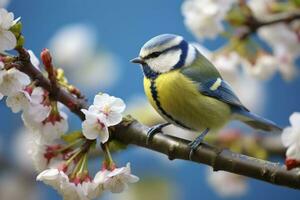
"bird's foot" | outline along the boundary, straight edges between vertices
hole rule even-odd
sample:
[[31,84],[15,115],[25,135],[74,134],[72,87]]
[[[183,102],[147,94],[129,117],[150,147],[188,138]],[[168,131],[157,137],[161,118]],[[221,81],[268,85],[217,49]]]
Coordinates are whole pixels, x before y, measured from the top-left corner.
[[200,146],[203,141],[205,136],[206,136],[209,131],[209,128],[206,129],[193,141],[188,144],[189,148],[190,146],[189,160],[192,160],[192,158],[194,151],[196,151],[199,146]]
[[151,127],[147,133],[147,135],[146,144],[148,145],[150,141],[156,133],[158,133],[162,131],[162,127],[163,128],[171,124],[169,123],[162,123],[164,124],[159,124],[152,127]]

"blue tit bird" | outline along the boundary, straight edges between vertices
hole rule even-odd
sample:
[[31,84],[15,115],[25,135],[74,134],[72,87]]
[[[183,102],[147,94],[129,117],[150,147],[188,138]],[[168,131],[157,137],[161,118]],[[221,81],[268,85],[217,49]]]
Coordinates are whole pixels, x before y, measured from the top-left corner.
[[148,133],[148,139],[152,137],[155,133],[160,132],[162,128],[170,124],[196,132],[201,133],[196,139],[189,144],[191,148],[191,154],[200,145],[205,135],[209,132],[215,132],[219,130],[231,120],[239,120],[256,129],[264,131],[277,132],[282,130],[274,123],[257,115],[252,113],[243,105],[230,86],[222,77],[218,71],[211,62],[207,59],[191,44],[185,41],[183,37],[171,34],[162,34],[151,39],[143,45],[137,58],[131,60],[132,63],[137,63],[141,65],[144,75],[144,87],[145,93],[151,104],[155,109],[168,123],[158,125],[151,128]]

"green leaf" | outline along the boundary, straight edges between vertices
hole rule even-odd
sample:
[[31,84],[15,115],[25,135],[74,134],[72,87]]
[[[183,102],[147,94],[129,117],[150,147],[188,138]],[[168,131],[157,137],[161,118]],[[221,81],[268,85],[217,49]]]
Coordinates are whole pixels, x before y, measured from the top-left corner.
[[74,131],[67,134],[62,135],[61,137],[65,142],[70,143],[71,143],[78,139],[83,137],[82,132],[78,130],[79,131]]

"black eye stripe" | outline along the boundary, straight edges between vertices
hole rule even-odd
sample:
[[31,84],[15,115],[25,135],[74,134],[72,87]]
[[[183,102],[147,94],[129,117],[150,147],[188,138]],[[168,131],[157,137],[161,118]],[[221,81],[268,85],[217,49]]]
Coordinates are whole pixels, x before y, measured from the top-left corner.
[[180,44],[175,46],[174,46],[166,49],[160,52],[156,51],[158,52],[154,52],[142,58],[144,59],[148,59],[157,57],[162,54],[168,51],[173,50],[180,48]]
[[162,52],[154,52],[150,54],[143,58],[145,59],[154,58],[159,56]]

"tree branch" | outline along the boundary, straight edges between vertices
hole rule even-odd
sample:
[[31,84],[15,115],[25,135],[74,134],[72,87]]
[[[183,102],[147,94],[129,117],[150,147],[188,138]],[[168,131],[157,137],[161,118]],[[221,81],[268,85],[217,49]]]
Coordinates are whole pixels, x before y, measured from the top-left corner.
[[281,23],[289,23],[295,20],[300,19],[300,10],[299,10],[296,12],[286,14],[288,13],[279,14],[272,17],[274,18],[267,21],[257,21],[256,28],[257,29],[263,26],[274,25],[272,24]]
[[[228,150],[222,149],[205,144],[202,144],[194,154],[192,158],[192,161],[212,166],[214,170],[222,170],[250,177],[271,183],[288,187],[300,189],[300,175],[293,171],[288,171],[282,166],[278,164],[235,153]],[[165,154],[171,159],[179,159],[188,160],[190,149],[187,145],[189,141],[161,134],[156,134],[148,146],[146,143],[146,139],[148,127],[144,126],[136,121],[132,119],[125,118],[122,123],[112,128],[111,129],[111,137],[114,139],[126,144],[132,144],[143,147]],[[30,76],[31,79],[37,81],[37,84],[50,92],[56,100],[62,103],[83,120],[85,115],[81,112],[81,108],[86,108],[86,103],[82,100],[75,97],[60,87],[52,90],[49,80],[37,69],[31,64],[29,55],[25,49],[17,49],[20,55],[16,64],[18,69]]]
[[300,19],[300,12],[299,10],[294,12],[289,13],[277,14],[273,16],[269,19],[263,21],[258,19],[252,15],[248,17],[248,18],[245,24],[247,26],[248,30],[247,30],[240,35],[239,38],[242,40],[246,38],[251,34],[255,33],[258,29],[264,26],[267,26],[272,25],[278,23],[289,23],[295,20],[296,20]]
[[[232,152],[226,149],[223,149],[211,146],[203,143],[193,155],[192,160],[194,162],[200,163],[211,166],[214,171],[221,170],[253,178],[274,184],[293,188],[300,189],[300,175],[293,171],[287,171],[284,166],[280,165],[279,163],[275,163],[247,156]],[[168,156],[170,160],[176,159],[189,160],[190,147],[188,145],[189,141],[177,138],[160,133],[156,134],[148,145],[146,144],[147,132],[149,128],[139,123],[135,120],[129,119],[128,121],[124,120],[119,126],[118,124],[111,133],[111,137],[125,144],[132,144],[153,150],[164,154]]]

